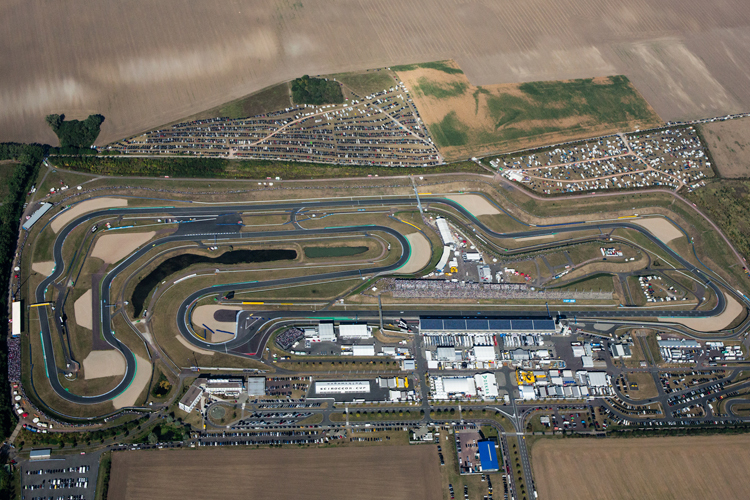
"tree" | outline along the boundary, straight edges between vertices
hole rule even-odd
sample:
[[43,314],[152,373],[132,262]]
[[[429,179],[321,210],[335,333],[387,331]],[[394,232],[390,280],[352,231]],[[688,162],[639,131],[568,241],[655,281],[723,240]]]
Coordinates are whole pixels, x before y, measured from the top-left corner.
[[57,132],[65,117],[64,115],[55,114],[47,115],[46,120],[48,124],[52,129],[53,131]]

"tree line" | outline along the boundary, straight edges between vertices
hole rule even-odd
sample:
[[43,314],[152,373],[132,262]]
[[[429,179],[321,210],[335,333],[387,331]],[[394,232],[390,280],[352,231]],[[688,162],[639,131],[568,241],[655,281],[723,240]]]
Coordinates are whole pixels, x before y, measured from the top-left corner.
[[81,150],[90,149],[100,132],[100,127],[104,120],[104,116],[97,114],[90,115],[84,120],[65,120],[65,114],[50,114],[45,118],[48,124],[56,134],[60,142],[60,150],[61,154],[80,154]]

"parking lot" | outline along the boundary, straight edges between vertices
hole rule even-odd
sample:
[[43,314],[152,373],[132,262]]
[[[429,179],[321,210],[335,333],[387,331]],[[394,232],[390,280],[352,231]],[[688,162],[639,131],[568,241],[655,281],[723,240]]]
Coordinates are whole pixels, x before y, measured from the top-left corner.
[[51,459],[25,461],[20,463],[22,494],[22,500],[93,500],[95,496],[95,490],[99,465],[99,452],[88,455],[84,454],[66,455],[53,455]]

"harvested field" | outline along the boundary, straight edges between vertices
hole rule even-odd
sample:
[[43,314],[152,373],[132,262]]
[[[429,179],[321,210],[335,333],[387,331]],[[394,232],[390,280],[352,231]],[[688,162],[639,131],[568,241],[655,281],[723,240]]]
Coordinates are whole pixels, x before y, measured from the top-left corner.
[[134,354],[137,365],[137,370],[134,378],[129,387],[123,393],[111,401],[116,409],[118,409],[136,404],[141,393],[147,386],[151,378],[152,366],[150,362]]
[[[379,500],[385,498],[392,500],[432,500],[441,497],[439,468],[435,446],[418,446],[347,447],[319,449],[266,449],[250,450],[228,449],[207,449],[113,454],[112,472],[109,493],[110,500],[163,500],[193,498],[227,500],[248,498],[248,491],[252,491],[251,498],[296,498],[328,500]],[[176,481],[175,477],[190,477],[190,481]]]
[[416,232],[405,236],[407,239],[411,248],[410,258],[398,272],[402,274],[411,274],[419,271],[429,264],[432,256],[429,241],[420,233]]
[[84,328],[91,330],[93,329],[92,312],[93,305],[92,304],[92,290],[89,289],[75,301],[74,306],[76,324]]
[[79,203],[70,208],[59,215],[50,223],[52,230],[56,233],[67,224],[78,217],[88,212],[104,209],[127,206],[128,202],[126,199],[118,198],[111,198],[106,197],[87,200]]
[[135,0],[125,5],[83,0],[75,4],[37,0],[8,0],[0,8],[0,44],[8,55],[0,63],[0,74],[4,75],[0,98],[0,138],[4,141],[58,143],[43,117],[59,111],[71,118],[81,118],[95,112],[106,116],[97,144],[103,144],[172,122],[304,74],[326,74],[453,57],[474,85],[582,78],[625,73],[665,120],[718,115],[750,109],[750,38],[747,34],[750,14],[746,0],[707,3],[700,0],[644,0],[634,4],[615,1],[561,0],[487,2],[478,0],[383,0],[376,2],[337,2],[310,0],[304,2],[247,0],[239,3],[209,0],[184,8],[183,2]]
[[625,77],[619,76],[582,80],[474,86],[453,61],[444,61],[428,66],[406,66],[403,71],[396,68],[398,76],[410,91],[431,134],[441,153],[449,160],[498,151],[508,151],[619,131],[647,128],[661,124],[661,120]]
[[651,217],[634,220],[632,222],[646,229],[665,243],[667,243],[684,235],[679,229],[666,219],[658,217]]
[[105,262],[110,264],[118,261],[128,256],[136,250],[142,245],[152,239],[156,232],[131,233],[106,234],[99,237],[91,254],[92,257],[100,258]]
[[728,178],[745,178],[750,177],[750,117],[732,120],[708,123],[699,127],[708,146],[716,168],[721,177]]
[[471,195],[452,195],[445,197],[460,204],[476,217],[484,215],[494,215],[502,213],[498,209],[489,202],[482,196],[470,194]]
[[681,324],[698,331],[703,332],[715,332],[727,327],[743,312],[744,308],[739,302],[731,296],[725,293],[727,302],[725,311],[717,316],[706,318],[658,318],[662,322],[671,322]]
[[574,440],[544,439],[536,443],[532,449],[534,476],[540,498],[553,498],[559,500],[587,500],[591,499],[626,500],[677,500],[713,498],[744,499],[750,489],[750,477],[745,473],[750,464],[750,455],[746,451],[750,443],[750,434],[730,436],[719,435],[715,436],[614,439],[578,439]]
[[36,262],[32,264],[32,270],[44,276],[49,276],[53,270],[55,265],[54,261],[45,261],[43,262]]
[[125,360],[120,352],[115,350],[109,350],[105,351],[91,351],[83,361],[84,377],[87,380],[98,378],[124,375],[126,370],[126,365]]

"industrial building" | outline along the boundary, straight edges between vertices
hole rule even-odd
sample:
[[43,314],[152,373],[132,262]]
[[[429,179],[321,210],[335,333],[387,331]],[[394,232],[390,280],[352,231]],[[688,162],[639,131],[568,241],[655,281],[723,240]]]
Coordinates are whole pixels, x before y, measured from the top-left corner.
[[370,381],[364,380],[366,381],[337,381],[315,382],[315,394],[341,394],[364,393],[370,393]]
[[368,339],[372,337],[372,328],[365,324],[341,324],[339,327],[339,337],[343,339]]
[[23,230],[29,231],[34,224],[48,211],[54,206],[50,203],[42,203],[40,207],[36,210],[22,226]]
[[190,386],[185,394],[179,402],[178,406],[180,410],[190,413],[197,405],[201,398],[203,394],[203,389],[199,386],[194,384]]

